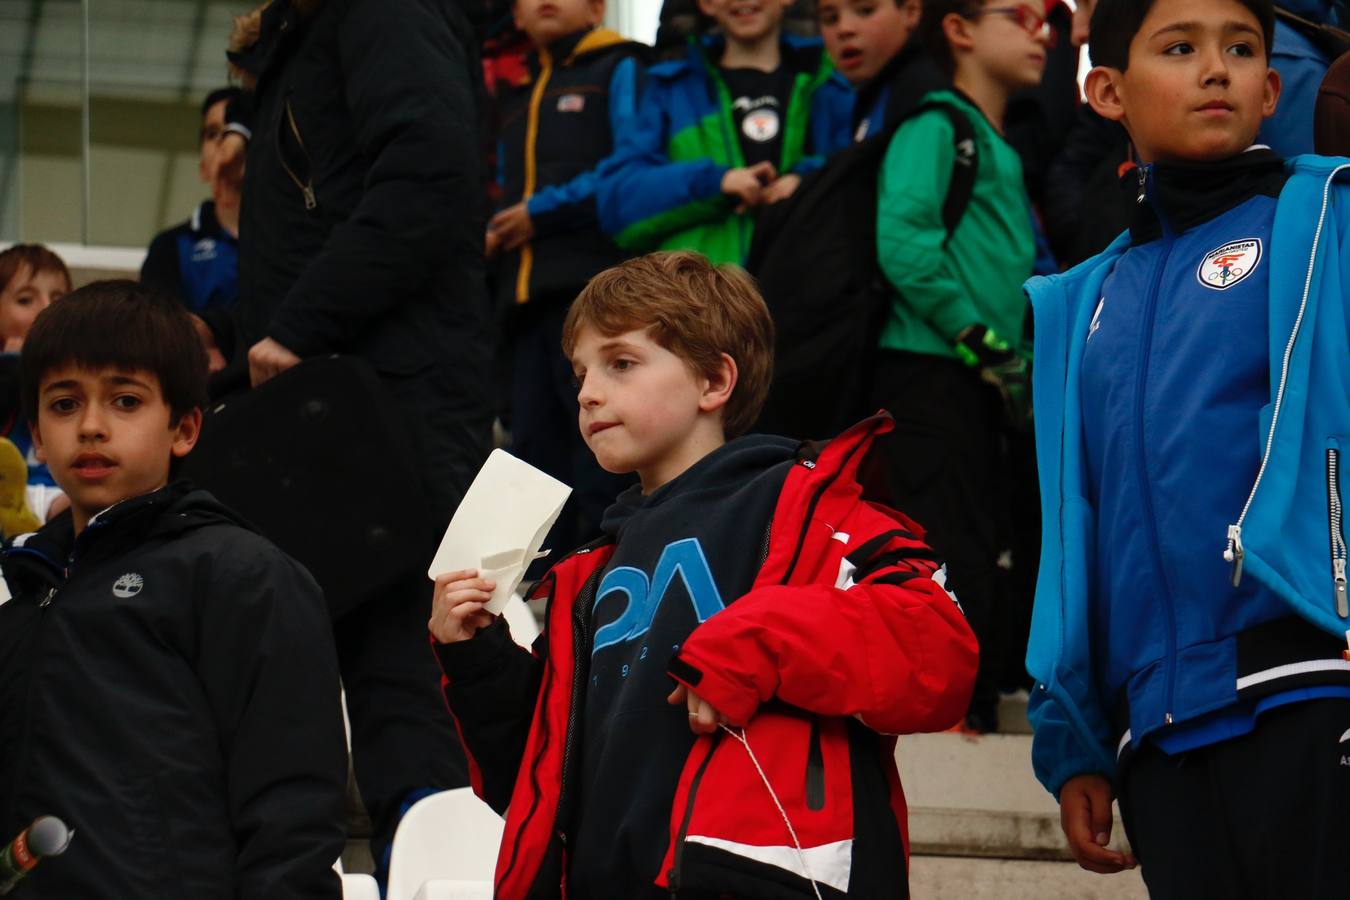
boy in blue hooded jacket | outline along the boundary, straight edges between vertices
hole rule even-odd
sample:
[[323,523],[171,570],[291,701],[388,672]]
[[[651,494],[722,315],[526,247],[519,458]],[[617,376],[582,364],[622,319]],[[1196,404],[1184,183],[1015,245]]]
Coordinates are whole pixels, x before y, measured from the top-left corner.
[[1060,801],[1062,823],[1073,855],[1088,870],[1111,873],[1134,865],[1134,855],[1109,849],[1113,795],[1153,898],[1236,897],[1342,898],[1350,876],[1350,819],[1340,807],[1350,796],[1350,659],[1340,476],[1342,444],[1350,444],[1350,348],[1346,312],[1350,278],[1350,160],[1305,156],[1286,162],[1252,140],[1276,107],[1281,81],[1268,62],[1274,12],[1268,0],[1100,0],[1093,17],[1088,100],[1101,116],[1124,123],[1144,165],[1126,177],[1132,211],[1130,226],[1106,251],[1066,274],[1028,282],[1036,319],[1034,394],[1045,538],[1027,665],[1037,681],[1030,704],[1035,774]]

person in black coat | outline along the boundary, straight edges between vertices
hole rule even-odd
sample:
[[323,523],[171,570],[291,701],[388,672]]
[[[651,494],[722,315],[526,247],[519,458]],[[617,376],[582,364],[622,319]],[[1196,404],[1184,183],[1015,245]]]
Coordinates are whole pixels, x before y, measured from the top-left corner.
[[[275,0],[237,21],[229,56],[246,89],[247,104],[234,110],[227,128],[248,139],[240,227],[239,313],[232,341],[233,368],[256,387],[308,357],[339,353],[363,358],[378,374],[405,433],[372,437],[406,442],[421,464],[422,490],[402,500],[441,527],[449,519],[490,448],[492,317],[483,275],[483,218],[476,133],[481,82],[472,27],[455,4],[433,0]],[[461,749],[438,693],[438,675],[425,643],[432,587],[422,572],[410,571],[393,591],[364,600],[334,623],[351,721],[355,776],[376,828],[372,850],[381,862],[402,808],[422,791],[467,784]],[[313,512],[315,527],[356,514],[340,503]],[[333,485],[335,500],[357,500],[361,485]],[[439,534],[427,534],[426,559],[433,554]],[[242,141],[228,139],[223,152],[240,153]],[[381,565],[378,557],[353,564]]]

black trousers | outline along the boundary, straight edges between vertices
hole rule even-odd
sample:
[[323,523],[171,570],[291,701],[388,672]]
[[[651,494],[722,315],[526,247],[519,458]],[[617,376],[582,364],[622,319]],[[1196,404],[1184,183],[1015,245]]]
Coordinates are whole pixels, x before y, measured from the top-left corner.
[[1119,800],[1123,820],[1152,900],[1342,900],[1350,895],[1350,698],[1306,701],[1264,712],[1252,733],[1172,757],[1145,743],[1124,766]]
[[[373,824],[371,851],[378,867],[393,837],[404,802],[412,791],[451,789],[469,784],[464,752],[440,690],[440,671],[428,642],[427,622],[430,616],[433,586],[425,574],[425,563],[379,596],[370,597],[332,623],[351,727],[351,753],[356,782]],[[430,505],[432,534],[428,534],[426,557],[428,563],[443,530],[490,449],[492,408],[486,388],[479,397],[467,397],[455,390],[447,372],[435,369],[406,377],[383,375],[382,380],[405,425],[403,436],[416,459],[423,461],[423,495],[419,500]]]
[[995,601],[998,585],[1000,503],[1004,495],[998,480],[1003,463],[1000,400],[996,391],[960,362],[931,355],[887,352],[879,356],[875,380],[875,404],[886,409],[896,420],[895,430],[881,439],[892,504],[926,529],[926,542],[944,558],[948,568],[948,586],[955,592],[982,647],[971,711],[992,717],[998,700]]

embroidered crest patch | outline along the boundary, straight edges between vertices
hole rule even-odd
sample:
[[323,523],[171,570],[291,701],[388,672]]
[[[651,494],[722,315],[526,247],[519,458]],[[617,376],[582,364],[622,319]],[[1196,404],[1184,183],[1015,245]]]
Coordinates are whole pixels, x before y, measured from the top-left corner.
[[584,110],[585,102],[585,96],[582,94],[571,93],[562,95],[558,100],[557,107],[558,112],[563,113],[569,113],[580,112]]
[[1205,254],[1197,271],[1197,279],[1202,285],[1215,290],[1225,290],[1234,286],[1254,272],[1262,257],[1262,245],[1260,239],[1250,238],[1227,243]]

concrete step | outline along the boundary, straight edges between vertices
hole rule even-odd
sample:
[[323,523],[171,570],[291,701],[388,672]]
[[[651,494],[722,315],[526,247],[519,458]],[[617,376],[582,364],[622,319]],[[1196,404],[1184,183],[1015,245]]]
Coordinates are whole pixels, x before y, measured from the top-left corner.
[[[1030,762],[1031,736],[999,734],[978,736],[950,733],[905,736],[898,742],[897,757],[909,806],[911,849],[915,855],[954,856],[1069,861],[1070,857],[1060,828],[1058,805],[1034,778]],[[1111,847],[1122,850],[1127,846],[1122,825],[1116,820]]]
[[1138,870],[1106,876],[1085,871],[1072,863],[1039,861],[913,856],[911,860],[910,893],[913,900],[1146,900],[1148,894]]

